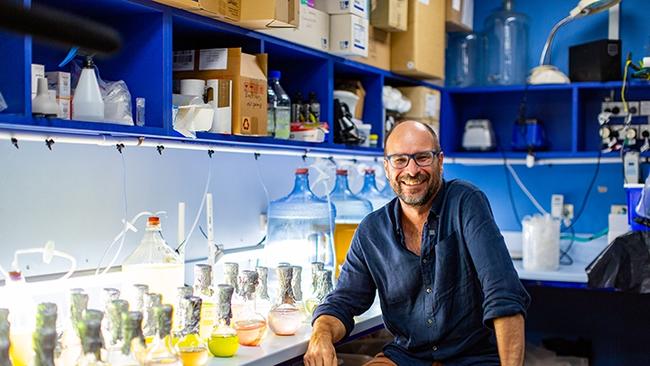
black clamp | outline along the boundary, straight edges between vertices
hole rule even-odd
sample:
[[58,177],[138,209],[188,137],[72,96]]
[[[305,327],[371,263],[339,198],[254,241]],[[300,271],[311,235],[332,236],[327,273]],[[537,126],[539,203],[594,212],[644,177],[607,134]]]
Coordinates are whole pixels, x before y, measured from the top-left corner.
[[14,137],[12,137],[11,140],[12,145],[17,149],[19,149],[18,140]]
[[160,154],[158,155],[162,155],[163,150],[165,149],[163,145],[158,145],[156,148],[158,153]]
[[46,145],[49,150],[52,151],[52,147],[55,142],[54,140],[50,138],[51,139],[46,139],[45,142]]
[[210,149],[207,150],[207,151],[209,158],[213,158],[212,157],[215,152],[214,150]]
[[126,146],[122,143],[118,143],[117,145],[116,143],[116,148],[119,153],[122,154],[122,152],[125,147]]
[[254,154],[254,159],[257,161],[261,155],[260,153],[256,152]]

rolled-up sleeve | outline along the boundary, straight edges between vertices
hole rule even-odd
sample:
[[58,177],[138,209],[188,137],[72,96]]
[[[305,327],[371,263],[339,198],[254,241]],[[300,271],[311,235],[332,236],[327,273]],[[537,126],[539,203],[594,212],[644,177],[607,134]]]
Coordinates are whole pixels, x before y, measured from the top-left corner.
[[376,290],[376,286],[371,276],[362,250],[359,229],[354,236],[345,261],[342,267],[341,272],[335,290],[330,293],[316,309],[313,316],[312,324],[320,315],[330,315],[339,319],[344,325],[346,329],[345,337],[348,337],[354,327],[354,321],[353,317],[361,314],[368,310],[374,300]]
[[486,326],[493,327],[492,319],[519,314],[526,315],[526,310],[530,302],[530,298],[519,279],[499,229],[496,224],[487,198],[482,191],[474,191],[467,196],[462,208],[462,229],[466,244],[479,279],[484,296],[483,303],[483,321]]

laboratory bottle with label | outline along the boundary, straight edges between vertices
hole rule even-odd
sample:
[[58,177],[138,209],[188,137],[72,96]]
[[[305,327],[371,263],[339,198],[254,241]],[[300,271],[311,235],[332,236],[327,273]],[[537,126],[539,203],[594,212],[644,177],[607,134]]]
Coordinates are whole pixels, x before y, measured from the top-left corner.
[[379,191],[376,185],[375,170],[371,168],[365,169],[364,183],[362,188],[357,195],[359,198],[365,199],[371,202],[373,211],[382,207],[391,200],[388,198]]
[[184,298],[181,302],[181,307],[186,318],[185,327],[180,334],[180,338],[176,344],[176,348],[180,356],[182,362],[184,366],[198,366],[205,365],[208,360],[208,347],[199,333],[201,320],[202,304],[202,299],[197,296],[190,296]]
[[236,330],[231,327],[231,320],[232,316],[231,305],[231,300],[235,289],[231,285],[225,284],[219,284],[217,287],[217,321],[208,342],[209,352],[216,357],[231,357],[235,355],[239,347],[239,342]]
[[234,320],[234,328],[239,339],[239,343],[244,346],[258,346],[264,338],[266,333],[267,323],[265,317],[257,312],[255,298],[255,292],[258,282],[258,276],[257,272],[249,270],[243,270],[239,277],[239,286],[240,296],[243,300],[242,308],[238,315]]
[[274,136],[278,139],[288,139],[290,134],[291,112],[291,100],[280,84],[281,75],[280,71],[275,70],[269,72],[269,88],[272,88],[275,94],[276,98],[274,106],[275,125]]
[[182,362],[177,352],[172,343],[171,330],[171,326],[173,309],[171,305],[167,304],[163,304],[153,308],[154,317],[156,321],[156,333],[155,338],[146,355],[144,363],[145,366],[182,366]]
[[293,290],[292,281],[294,268],[291,266],[281,266],[276,269],[279,286],[279,290],[276,303],[271,309],[268,316],[268,321],[269,327],[276,335],[287,336],[295,334],[302,323],[303,317],[299,308],[296,303]]

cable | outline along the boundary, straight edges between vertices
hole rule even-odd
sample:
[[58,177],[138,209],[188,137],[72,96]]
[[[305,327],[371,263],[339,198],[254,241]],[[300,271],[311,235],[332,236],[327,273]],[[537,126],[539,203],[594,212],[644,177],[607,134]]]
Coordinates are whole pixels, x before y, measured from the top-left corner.
[[576,241],[577,242],[589,242],[599,238],[608,234],[609,230],[610,229],[606,228],[598,232],[587,237],[579,237],[574,235],[566,236],[561,236],[561,239],[566,239],[564,240],[572,239]]
[[626,114],[628,114],[628,104],[626,99],[625,96],[627,81],[628,70],[630,65],[632,62],[630,58],[630,57],[629,53],[625,63],[624,72],[624,73],[622,85],[621,90],[621,97]]
[[266,197],[267,205],[267,210],[270,203],[270,195],[261,173],[258,160],[258,156],[256,153],[255,158],[255,163],[258,179],[263,189],[264,193]]
[[[571,265],[574,263],[573,259],[569,254],[570,251],[575,241],[575,233],[574,228],[570,227],[572,235],[570,238],[570,242],[568,246],[567,246],[565,250],[560,249],[560,264],[563,265]],[[562,262],[563,258],[567,258],[565,262]]]
[[213,158],[209,157],[208,162],[209,168],[204,190],[201,201],[200,206],[195,217],[193,224],[188,234],[183,242],[179,244],[175,251],[179,254],[182,247],[183,249],[184,247],[191,237],[197,225],[203,210],[211,180],[212,172],[212,159]]
[[504,170],[506,183],[508,189],[508,193],[512,211],[516,221],[521,229],[521,219],[517,210],[515,199],[514,201],[512,186],[510,180],[510,176],[509,172],[507,168],[507,159],[503,148],[500,143],[498,136],[496,136],[496,141],[498,148],[501,153],[503,161]]
[[548,213],[539,203],[525,186],[517,174],[514,170],[511,165],[506,162],[506,166],[512,176],[519,187],[533,204],[537,209],[540,213],[544,214],[548,214]]

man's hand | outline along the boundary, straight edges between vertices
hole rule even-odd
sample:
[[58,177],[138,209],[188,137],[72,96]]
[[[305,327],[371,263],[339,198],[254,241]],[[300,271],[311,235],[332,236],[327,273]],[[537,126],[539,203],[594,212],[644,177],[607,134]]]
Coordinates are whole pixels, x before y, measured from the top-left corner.
[[321,315],[314,323],[312,333],[307,351],[304,357],[304,362],[306,366],[337,366],[336,352],[333,344],[342,339],[345,334],[345,327],[341,321],[335,317],[327,315]]
[[525,341],[524,319],[521,313],[513,316],[494,318],[493,323],[497,340],[498,351],[501,365],[506,366],[522,366],[524,361]]

